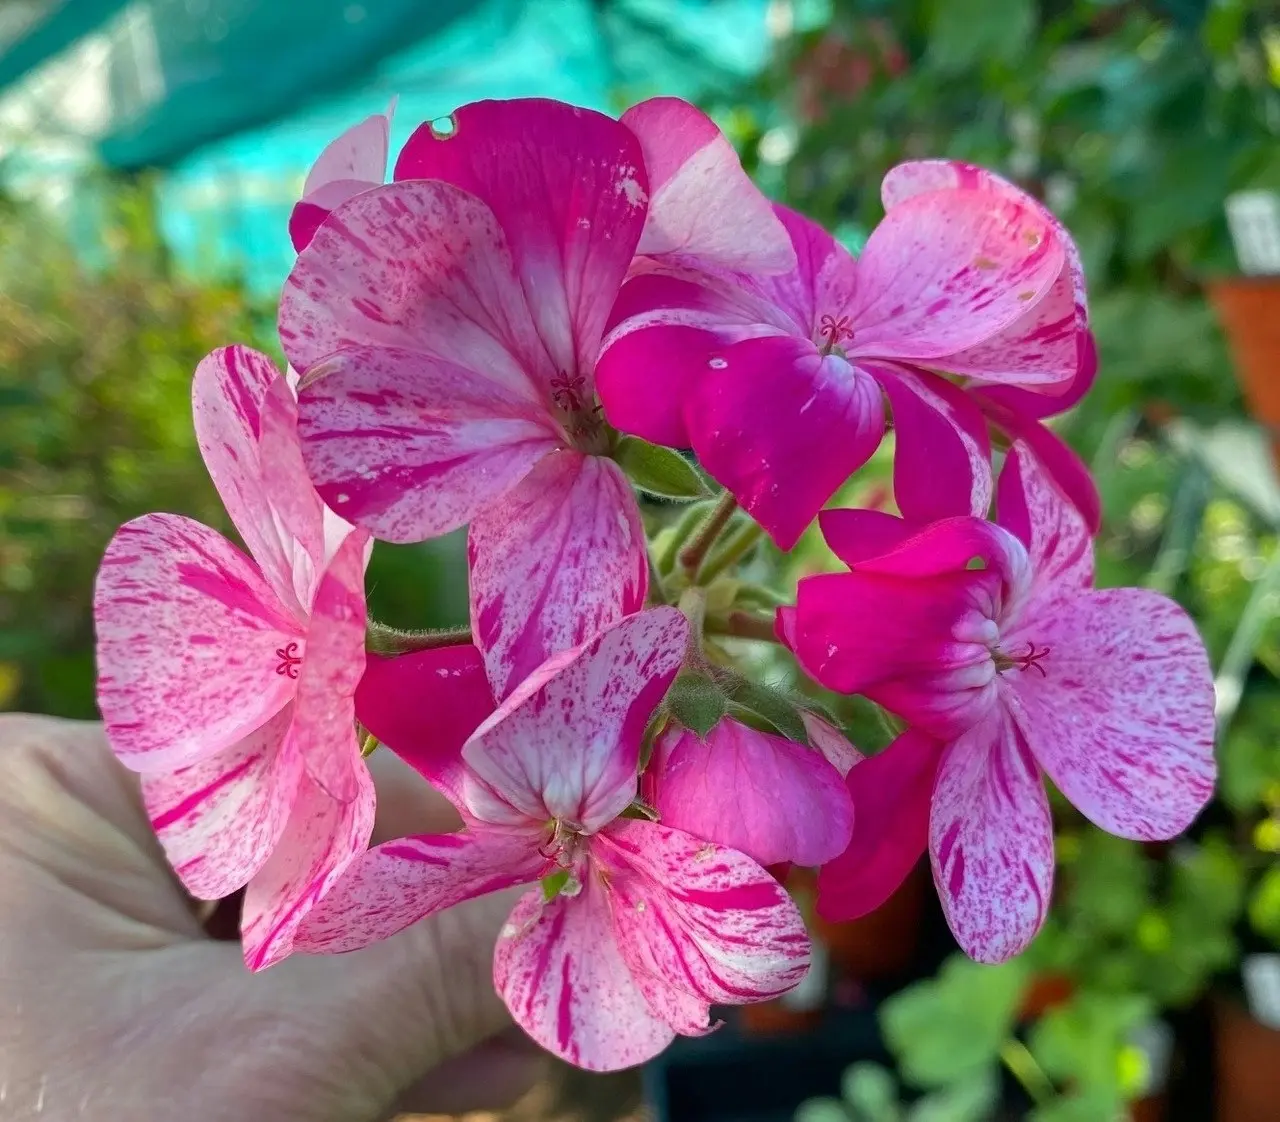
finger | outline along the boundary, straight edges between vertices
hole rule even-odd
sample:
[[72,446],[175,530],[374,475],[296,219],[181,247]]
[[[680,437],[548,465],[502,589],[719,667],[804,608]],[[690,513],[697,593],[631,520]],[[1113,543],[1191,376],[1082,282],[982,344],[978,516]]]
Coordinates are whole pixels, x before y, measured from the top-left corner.
[[434,1069],[402,1094],[395,1107],[395,1112],[455,1115],[480,1111],[496,1112],[509,1108],[550,1072],[549,1057],[520,1030],[513,1028]]

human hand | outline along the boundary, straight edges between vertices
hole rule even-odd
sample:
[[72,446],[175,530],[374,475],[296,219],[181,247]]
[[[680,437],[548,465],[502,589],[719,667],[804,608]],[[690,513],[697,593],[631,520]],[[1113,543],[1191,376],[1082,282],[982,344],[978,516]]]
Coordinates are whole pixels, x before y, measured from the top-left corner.
[[[366,951],[330,959],[298,955],[257,976],[245,971],[237,945],[208,937],[190,900],[170,871],[142,808],[137,780],[113,758],[97,724],[0,714],[0,1049],[0,1120],[93,1118],[98,1122],[294,1122],[373,1122],[410,1109],[452,1112],[504,1105],[529,1087],[540,1064],[532,1045],[513,1032],[491,982],[492,947],[512,902],[500,893],[448,911]],[[379,795],[378,835],[385,838],[412,831],[450,829],[451,808],[395,757],[382,751],[370,759]]]

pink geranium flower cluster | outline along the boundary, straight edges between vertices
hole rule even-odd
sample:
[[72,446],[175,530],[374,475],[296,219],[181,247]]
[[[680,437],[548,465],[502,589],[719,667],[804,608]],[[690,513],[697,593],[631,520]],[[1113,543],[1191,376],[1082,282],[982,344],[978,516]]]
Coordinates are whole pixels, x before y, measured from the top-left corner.
[[[321,155],[289,224],[299,256],[281,297],[279,331],[289,370],[242,346],[216,351],[195,372],[193,413],[201,452],[249,555],[211,530],[176,515],[151,514],[123,526],[107,550],[96,591],[101,708],[115,753],[141,775],[146,806],[178,876],[194,895],[213,900],[244,888],[243,954],[254,970],[291,954],[353,951],[472,896],[525,885],[495,948],[494,983],[518,1023],[548,1049],[588,1069],[622,1068],[714,1026],[712,1007],[768,999],[795,987],[808,968],[809,942],[800,912],[769,868],[820,867],[818,910],[836,920],[877,908],[927,850],[950,925],[969,955],[995,962],[1023,949],[1045,919],[1055,859],[1045,776],[1096,825],[1127,838],[1168,839],[1189,825],[1213,789],[1213,689],[1204,649],[1182,609],[1152,591],[1093,589],[1092,543],[1100,508],[1088,471],[1043,422],[1086,393],[1096,366],[1079,257],[1066,231],[1040,204],[992,173],[946,161],[904,164],[884,179],[885,216],[856,260],[815,223],[762,197],[713,123],[690,104],[662,97],[612,117],[550,101],[479,102],[413,133],[385,185],[391,111],[356,126]],[[367,620],[362,580],[372,540],[420,542],[466,526],[468,535],[470,635],[400,634]],[[880,704],[906,729],[885,752],[865,760],[814,706],[749,675],[722,634],[747,619],[752,640],[777,637],[816,684]],[[370,844],[376,798],[362,755],[382,742],[455,805],[464,829]],[[731,571],[757,527],[784,551],[815,521],[844,569],[770,589]],[[691,458],[723,491],[673,528],[678,564],[653,561],[635,484],[682,478],[686,500],[704,488]],[[826,507],[893,429],[893,514]]]

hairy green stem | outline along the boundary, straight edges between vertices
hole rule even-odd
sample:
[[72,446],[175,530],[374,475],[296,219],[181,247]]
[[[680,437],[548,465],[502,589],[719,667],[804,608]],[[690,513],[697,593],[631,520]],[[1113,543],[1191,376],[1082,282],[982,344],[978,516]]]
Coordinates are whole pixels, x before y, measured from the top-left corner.
[[679,554],[679,561],[691,580],[696,579],[700,567],[708,552],[715,543],[737,508],[736,498],[726,490],[704,521],[693,534]]
[[468,643],[472,641],[471,629],[404,631],[370,621],[365,644],[367,652],[384,655],[395,655]]
[[751,551],[763,535],[763,528],[753,520],[748,519],[727,535],[720,547],[713,551],[702,566],[698,575],[700,582],[707,583],[734,565]]
[[772,617],[735,609],[724,616],[716,616],[706,621],[706,632],[710,634],[757,640],[775,643],[782,643],[775,630],[775,623]]

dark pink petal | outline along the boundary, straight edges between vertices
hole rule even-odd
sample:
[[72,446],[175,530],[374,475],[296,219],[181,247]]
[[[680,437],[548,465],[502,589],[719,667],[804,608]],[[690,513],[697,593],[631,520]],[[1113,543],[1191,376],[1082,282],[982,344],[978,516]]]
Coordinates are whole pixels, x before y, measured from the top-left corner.
[[195,898],[217,900],[243,887],[268,859],[286,825],[303,766],[298,750],[286,739],[294,708],[291,703],[239,743],[193,765],[172,772],[144,775],[141,788],[149,817],[170,863],[185,887]]
[[1191,618],[1170,599],[1150,590],[1125,588],[1094,591],[1054,602],[1052,612],[1023,622],[1021,630],[1008,638],[1012,647],[1025,640],[1050,650],[1037,665],[1044,667],[1043,677],[1032,670],[1004,675],[1016,696],[1015,717],[1038,761],[1066,797],[1095,824],[1111,833],[1138,840],[1167,840],[1186,829],[1212,795],[1216,772],[1214,756],[1214,687],[1207,654]]
[[590,376],[611,307],[629,267],[645,223],[650,189],[640,142],[628,127],[602,114],[551,100],[526,99],[507,101],[482,101],[464,106],[453,114],[453,130],[444,137],[428,122],[410,137],[396,163],[395,179],[442,180],[478,197],[495,213],[513,253],[517,274],[552,362],[558,372]]
[[867,364],[865,369],[882,384],[892,407],[896,443],[894,453],[894,499],[907,521],[922,523],[954,515],[986,516],[992,499],[991,449],[985,418],[961,389],[937,375],[892,364]]
[[607,889],[591,874],[576,896],[559,895],[547,903],[539,889],[523,895],[500,935],[494,955],[494,984],[514,1019],[540,1046],[574,1065],[593,1071],[613,1071],[641,1064],[661,1052],[675,1036],[675,1030],[652,1010],[621,954],[613,933]]
[[688,634],[687,619],[673,607],[659,607],[625,618],[580,647],[553,657],[518,686],[467,743],[462,753],[469,770],[465,796],[476,819],[497,824],[560,819],[589,833],[599,829],[624,810],[635,796],[640,745],[646,726],[684,659]]
[[153,514],[128,522],[112,538],[98,573],[94,599],[98,676],[98,703],[113,750],[127,766],[144,773],[190,765],[238,744],[283,708],[295,694],[296,682],[280,670],[287,662],[278,652],[305,647],[304,634],[249,560],[216,532],[180,516]]
[[825,541],[834,554],[848,566],[853,567],[866,560],[891,552],[919,531],[919,527],[899,517],[877,510],[839,508],[822,511],[818,519]]
[[803,338],[777,337],[745,341],[723,351],[686,406],[686,422],[703,468],[729,490],[782,549],[790,549],[827,500],[876,450],[884,433],[884,411],[878,383],[835,354],[822,357],[815,346]]
[[620,119],[640,139],[651,191],[648,215],[636,252],[689,264],[765,272],[782,272],[794,267],[796,259],[789,240],[768,202],[742,168],[735,150],[711,119],[694,106],[676,97],[655,97],[632,107]]
[[893,208],[873,231],[857,263],[858,289],[849,311],[855,336],[845,346],[851,358],[874,357],[914,360],[937,359],[983,342],[1008,327],[1047,293],[1063,267],[1063,248],[1048,220],[1031,207],[981,190],[956,190],[918,195]]
[[693,731],[677,728],[666,733],[656,752],[656,808],[663,825],[741,852],[762,865],[790,862],[815,867],[844,851],[853,827],[853,807],[839,772],[818,751],[725,718],[701,740]]
[[641,609],[647,591],[648,569],[644,531],[634,493],[622,471],[611,461],[565,449],[545,456],[519,484],[477,514],[470,527],[468,543],[472,630],[482,652],[495,696],[502,699],[550,655],[578,645],[626,615]]
[[933,795],[929,837],[934,879],[951,929],[966,954],[980,962],[997,963],[1018,954],[1028,945],[1043,923],[1051,892],[1054,869],[1052,822],[1039,770],[1020,733],[1004,713],[996,709],[986,720],[950,745],[943,756]]
[[930,801],[943,745],[917,730],[907,730],[880,754],[863,760],[851,769],[846,780],[854,811],[854,829],[848,848],[821,868],[818,880],[818,909],[823,918],[836,922],[854,919],[876,910],[893,894],[925,852],[928,838]]
[[472,898],[533,881],[546,871],[549,863],[536,852],[536,842],[525,836],[462,833],[411,836],[383,843],[356,857],[325,897],[310,912],[295,938],[294,949],[310,953],[340,953],[356,950],[392,936],[421,919]]
[[341,515],[387,541],[414,542],[437,536],[463,525],[519,481],[561,440],[552,422],[527,393],[514,393],[510,383],[408,350],[351,347],[332,356],[314,370],[301,389],[299,426],[305,461],[321,497]]
[[[216,349],[197,365],[192,388],[194,426],[202,457],[236,529],[279,598],[302,620],[310,606],[297,595],[296,569],[322,563],[321,504],[297,457],[296,413],[293,398],[282,374],[269,358],[244,346]],[[282,507],[302,512],[282,524],[278,512]],[[290,450],[296,461],[291,471],[282,466]]]
[[652,822],[622,819],[591,841],[592,858],[607,872],[615,935],[632,973],[652,975],[670,987],[712,1004],[743,1004],[776,996],[798,985],[809,968],[810,942],[795,902],[768,872],[743,854]]
[[1070,597],[1093,584],[1093,553],[1091,535],[1081,515],[1054,486],[1036,460],[1023,445],[1015,445],[1008,454],[1000,476],[997,507],[999,524],[1012,533],[1026,546],[1033,574],[1031,596],[1038,601],[1053,600],[1062,596]]
[[810,742],[837,771],[842,778],[846,777],[853,766],[865,758],[849,740],[832,724],[812,711],[805,710],[800,713],[802,721],[809,736]]
[[412,766],[456,805],[461,805],[462,746],[496,706],[478,649],[468,643],[386,657],[369,654],[364,674],[354,695],[357,719],[383,744]]
[[382,347],[406,350],[466,369],[496,387],[503,387],[507,400],[540,403],[556,371],[540,341],[518,280],[508,243],[493,212],[478,199],[444,182],[407,182],[378,187],[359,194],[336,208],[298,258],[281,295],[278,332],[290,365],[305,376],[317,362],[347,347]]
[[354,732],[354,693],[365,668],[366,611],[364,594],[365,538],[359,530],[348,535],[323,574],[317,589],[299,680],[292,734],[295,738],[309,775],[330,797],[344,801],[358,797],[368,780]]
[[294,935],[311,910],[337,882],[352,860],[365,850],[372,831],[375,799],[372,781],[362,766],[357,791],[348,802],[335,801],[305,775],[300,781],[288,824],[269,860],[248,885],[243,903],[242,934],[244,961],[251,971],[262,970],[282,960],[294,950]]

